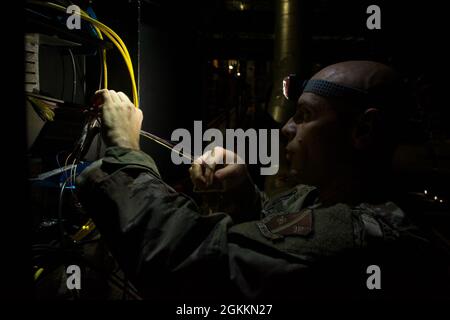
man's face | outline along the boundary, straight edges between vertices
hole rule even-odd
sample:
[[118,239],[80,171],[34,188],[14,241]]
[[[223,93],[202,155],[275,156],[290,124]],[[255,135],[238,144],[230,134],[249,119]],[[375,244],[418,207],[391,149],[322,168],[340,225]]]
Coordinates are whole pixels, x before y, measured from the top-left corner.
[[286,149],[286,155],[290,169],[290,174],[296,176],[301,183],[317,186],[322,185],[338,173],[341,165],[349,161],[349,157],[351,148],[351,135],[348,130],[340,123],[335,109],[331,106],[331,102],[325,98],[311,93],[303,93],[298,101],[296,113],[283,127],[282,132],[288,139],[288,143]]

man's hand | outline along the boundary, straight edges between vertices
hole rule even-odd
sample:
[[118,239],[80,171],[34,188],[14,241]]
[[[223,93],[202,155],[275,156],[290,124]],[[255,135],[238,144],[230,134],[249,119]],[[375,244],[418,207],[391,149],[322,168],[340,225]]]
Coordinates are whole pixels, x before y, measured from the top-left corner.
[[[195,187],[200,190],[216,189],[216,185],[220,184],[223,189],[222,198],[222,202],[218,208],[209,208],[226,212],[234,217],[238,221],[247,221],[259,216],[260,207],[260,198],[248,172],[245,164],[237,164],[238,155],[231,151],[219,147],[215,147],[212,153],[211,150],[195,160],[189,171],[191,179]],[[226,164],[225,161],[227,157],[235,160],[233,164]],[[208,195],[206,198],[207,203]]]
[[226,192],[240,191],[238,190],[247,182],[251,180],[245,164],[226,164],[225,162],[227,157],[237,162],[238,155],[233,152],[220,147],[215,147],[213,151],[208,151],[200,157],[196,159],[189,170],[191,179],[195,187],[201,190],[205,190],[212,186],[214,181],[221,184]]
[[136,108],[127,96],[122,92],[117,92],[105,89],[97,91],[94,98],[98,103],[102,117],[102,131],[104,140],[107,146],[116,146],[138,150],[140,149],[139,143],[140,131],[143,118],[142,110]]

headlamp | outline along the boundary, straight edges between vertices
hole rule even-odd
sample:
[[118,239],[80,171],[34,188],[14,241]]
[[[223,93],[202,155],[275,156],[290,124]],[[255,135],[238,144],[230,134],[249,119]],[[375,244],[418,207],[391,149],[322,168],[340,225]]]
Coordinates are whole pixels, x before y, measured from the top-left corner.
[[291,101],[297,101],[303,92],[310,92],[325,97],[342,97],[365,98],[368,96],[368,92],[364,90],[334,83],[329,81],[316,79],[302,81],[296,74],[291,74],[283,79],[283,94],[285,98]]

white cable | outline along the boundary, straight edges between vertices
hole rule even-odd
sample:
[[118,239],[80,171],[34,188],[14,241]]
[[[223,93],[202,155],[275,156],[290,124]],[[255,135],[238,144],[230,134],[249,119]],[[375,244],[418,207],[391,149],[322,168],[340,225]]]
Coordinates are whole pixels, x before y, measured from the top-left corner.
[[72,62],[73,74],[73,83],[72,98],[72,102],[74,102],[76,94],[77,80],[77,74],[76,70],[75,59],[71,49],[68,49],[68,51],[71,57]]

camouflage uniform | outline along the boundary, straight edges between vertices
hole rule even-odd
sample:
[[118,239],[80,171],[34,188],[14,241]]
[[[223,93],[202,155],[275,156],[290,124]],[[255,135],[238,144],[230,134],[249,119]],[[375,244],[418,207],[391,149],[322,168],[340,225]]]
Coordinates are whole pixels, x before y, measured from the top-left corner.
[[391,202],[376,206],[364,204],[354,207],[340,203],[326,208],[317,203],[318,190],[313,187],[300,185],[269,200],[255,190],[255,212],[245,213],[246,221],[237,223],[227,214],[218,212],[207,216],[201,215],[195,203],[187,196],[176,192],[162,181],[152,158],[143,152],[114,147],[109,147],[103,159],[84,171],[78,180],[81,202],[91,215],[111,250],[131,280],[145,297],[221,298],[308,297],[323,296],[338,297],[344,293],[352,295],[367,295],[369,291],[366,286],[366,268],[372,264],[379,265],[382,271],[382,292],[388,292],[397,285],[406,285],[400,278],[411,261],[411,254],[422,252],[427,243],[405,219],[402,210]]

